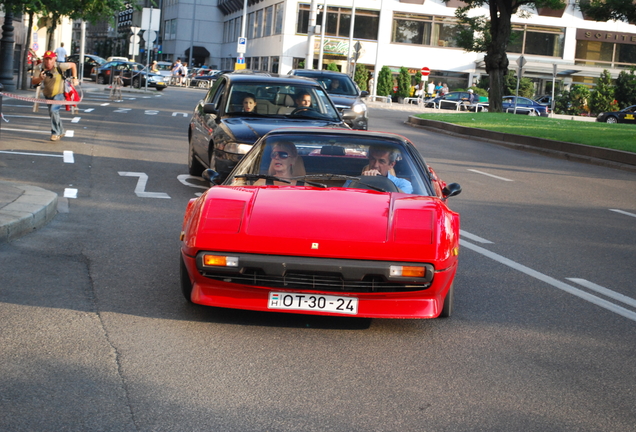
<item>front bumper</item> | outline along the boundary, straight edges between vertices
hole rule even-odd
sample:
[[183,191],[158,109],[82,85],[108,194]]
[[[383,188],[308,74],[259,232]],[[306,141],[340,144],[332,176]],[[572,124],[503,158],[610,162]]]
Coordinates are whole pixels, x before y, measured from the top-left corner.
[[[369,318],[436,318],[442,310],[444,299],[453,281],[456,271],[456,264],[449,268],[430,275],[431,280],[418,286],[402,282],[402,290],[385,286],[370,290],[366,287],[356,291],[348,287],[341,289],[327,289],[318,285],[307,286],[306,279],[300,282],[292,278],[281,284],[282,279],[271,281],[255,279],[252,284],[245,278],[239,280],[232,277],[230,270],[225,278],[218,274],[211,278],[205,271],[201,271],[196,258],[182,254],[193,288],[191,299],[194,303],[211,306],[260,311],[268,311],[268,297],[270,292],[283,292],[309,294],[337,295],[347,297],[354,297],[358,299],[358,313],[353,316]],[[286,262],[281,264],[280,257],[274,257],[265,265],[271,267],[273,273],[280,273],[280,267],[295,269],[300,263]],[[277,312],[340,316],[341,314],[321,311],[295,311],[275,310]],[[356,264],[347,269],[343,269],[345,274],[352,274],[359,270]],[[337,261],[349,261],[347,260],[330,260],[338,267]],[[363,261],[352,260],[359,264]]]

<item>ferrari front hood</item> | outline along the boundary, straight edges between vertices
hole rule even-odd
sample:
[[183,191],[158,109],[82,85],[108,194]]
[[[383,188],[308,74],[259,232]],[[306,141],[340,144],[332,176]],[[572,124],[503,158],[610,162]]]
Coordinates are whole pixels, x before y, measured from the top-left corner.
[[449,221],[444,222],[445,213],[439,200],[435,198],[393,193],[379,193],[374,191],[336,188],[325,189],[289,187],[248,188],[214,187],[206,195],[206,201],[201,211],[195,247],[216,250],[233,250],[249,253],[262,253],[286,255],[314,255],[346,257],[385,257],[389,259],[404,259],[416,249],[418,256],[430,249],[425,255],[436,255],[435,246],[440,230],[446,231]]

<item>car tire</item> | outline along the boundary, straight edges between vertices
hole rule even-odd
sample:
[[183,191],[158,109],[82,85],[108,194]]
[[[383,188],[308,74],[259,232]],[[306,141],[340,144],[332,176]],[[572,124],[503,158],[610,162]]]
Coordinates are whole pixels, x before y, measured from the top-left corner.
[[180,282],[182,293],[184,297],[189,303],[193,303],[191,298],[192,292],[192,286],[183,257],[180,252]]
[[618,123],[618,121],[616,117],[612,116],[608,116],[605,123],[614,124]]
[[189,149],[188,170],[189,174],[193,176],[201,176],[204,169],[203,165],[196,158],[194,154],[194,150],[190,137],[189,144]]
[[207,88],[207,83],[204,81],[199,81],[197,85],[198,85],[199,88]]
[[454,307],[454,281],[453,281],[445,298],[444,301],[442,310],[439,316],[441,318],[449,318],[452,314]]
[[157,87],[156,90],[159,91],[163,91],[164,89],[164,87]]
[[101,85],[105,84],[105,80],[103,76],[102,75],[98,75],[97,78],[97,84],[103,84]]
[[134,78],[132,81],[132,87],[135,88],[140,88],[140,79],[138,78]]
[[536,117],[538,115],[536,111],[534,110],[532,110],[528,112],[528,116],[531,116]]

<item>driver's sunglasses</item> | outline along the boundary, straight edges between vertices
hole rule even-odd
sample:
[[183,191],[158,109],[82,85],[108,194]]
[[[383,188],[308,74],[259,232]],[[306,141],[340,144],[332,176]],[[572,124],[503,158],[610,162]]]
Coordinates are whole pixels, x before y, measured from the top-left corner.
[[271,158],[274,159],[286,159],[289,157],[289,153],[284,151],[273,151],[271,154]]

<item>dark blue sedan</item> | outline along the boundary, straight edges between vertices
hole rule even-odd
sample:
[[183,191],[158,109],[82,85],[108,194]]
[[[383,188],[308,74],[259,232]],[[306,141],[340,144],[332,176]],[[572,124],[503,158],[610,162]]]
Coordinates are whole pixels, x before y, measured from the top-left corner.
[[516,114],[521,114],[533,116],[540,116],[547,117],[549,114],[549,107],[527,98],[524,97],[508,96],[503,97],[503,103],[502,107],[504,112],[515,113],[515,98],[516,100]]

